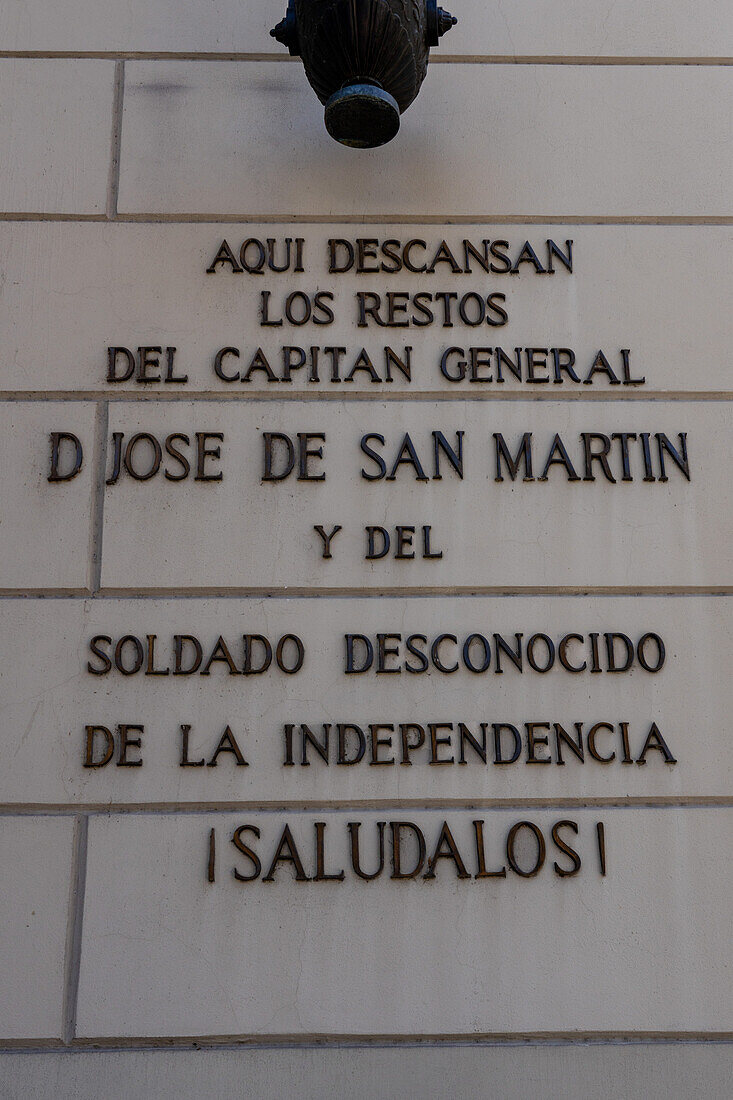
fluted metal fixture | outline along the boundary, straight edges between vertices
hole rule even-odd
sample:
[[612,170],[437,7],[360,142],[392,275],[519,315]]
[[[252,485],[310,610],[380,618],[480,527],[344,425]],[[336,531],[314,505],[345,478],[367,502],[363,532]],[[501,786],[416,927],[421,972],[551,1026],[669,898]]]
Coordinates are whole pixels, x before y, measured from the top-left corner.
[[289,49],[291,55],[302,57],[307,78],[325,107],[325,125],[330,135],[342,144],[357,148],[373,148],[389,142],[399,131],[400,116],[416,98],[426,74],[429,51],[457,21],[434,0],[288,0],[287,16],[269,33]]

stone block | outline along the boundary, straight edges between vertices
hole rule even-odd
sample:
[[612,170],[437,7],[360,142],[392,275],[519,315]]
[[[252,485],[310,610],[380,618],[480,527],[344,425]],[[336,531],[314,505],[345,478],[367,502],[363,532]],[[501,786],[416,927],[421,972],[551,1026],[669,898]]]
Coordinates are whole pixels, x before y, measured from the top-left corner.
[[[391,590],[568,587],[721,587],[731,580],[730,481],[725,477],[731,420],[724,402],[412,402],[306,403],[263,401],[241,406],[217,402],[114,404],[110,409],[107,481],[114,480],[114,449],[118,445],[127,465],[105,492],[103,585],[108,590],[287,590]],[[272,453],[271,478],[293,467],[289,479],[264,481],[267,446]],[[304,450],[323,451],[323,458],[303,458],[305,475],[326,480],[296,480]],[[339,524],[329,560],[317,525],[327,534]],[[204,458],[203,476],[221,480],[195,480],[202,451],[220,451],[220,457]],[[603,451],[610,446],[607,471],[597,459],[586,464],[586,453]],[[164,451],[174,433],[186,438],[170,442],[189,466]],[[625,474],[621,433],[627,433],[628,469]],[[400,537],[397,527],[415,528]]]
[[0,895],[0,921],[3,931],[0,954],[3,976],[3,994],[0,1000],[0,1036],[1,1040],[61,1038],[63,1025],[64,959],[69,910],[73,820],[50,817],[4,817],[0,818],[0,863],[3,885]]
[[[733,702],[727,669],[732,637],[728,598],[462,598],[438,599],[56,600],[50,628],[48,600],[7,600],[0,602],[0,690],[3,700],[0,763],[0,803],[14,805],[277,804],[371,804],[392,798],[417,806],[442,801],[478,804],[507,800],[657,799],[662,801],[725,798],[733,782],[727,730]],[[278,669],[277,644],[294,634],[303,642],[303,668],[290,674]],[[142,746],[121,754],[121,725],[144,727],[126,732]],[[291,637],[281,649],[284,668],[294,669],[298,655]],[[228,726],[247,766],[239,763],[230,740],[216,753]],[[181,671],[196,666],[196,642],[202,647],[197,673],[176,676],[177,645]],[[250,675],[245,675],[244,634],[261,636],[250,643]],[[609,643],[618,669],[630,664],[627,672],[610,672]],[[666,651],[660,671],[646,671],[661,662],[657,634]],[[95,728],[87,757],[87,726]],[[519,657],[513,661],[495,635]]]
[[[694,7],[670,7],[659,0],[647,0],[642,13],[624,0],[609,11],[600,1],[562,0],[551,7],[521,0],[509,8],[485,5],[481,0],[455,0],[449,6],[460,21],[432,56],[522,55],[553,56],[633,56],[720,57],[733,53],[733,33],[725,14],[713,0],[701,0]],[[278,53],[279,48],[268,32],[285,12],[286,0],[250,0],[245,12],[235,0],[215,0],[204,8],[193,0],[179,0],[172,20],[163,1],[132,0],[123,6],[108,0],[93,5],[89,0],[63,0],[49,9],[38,0],[5,0],[0,25],[5,50],[236,53]]]
[[247,64],[138,61],[127,64],[122,147],[119,210],[125,213],[261,216],[340,217],[450,217],[563,216],[721,217],[729,211],[731,89],[726,67],[632,67],[437,65],[431,68],[421,94],[405,116],[400,136],[387,148],[357,152],[336,145],[324,131],[323,110],[299,66],[270,62]]
[[[730,811],[713,809],[620,809],[420,812],[382,806],[378,813],[359,810],[333,813],[99,817],[91,823],[78,1019],[80,1037],[180,1035],[466,1037],[500,1033],[729,1033],[733,1027],[730,993],[731,947],[727,863],[733,840]],[[361,822],[363,871],[378,869],[378,821],[412,821],[423,831],[430,860],[446,820],[471,876],[480,864],[472,849],[475,819],[484,821],[488,871],[500,871],[512,827],[527,819],[548,839],[554,824],[570,818],[578,829],[560,828],[583,861],[577,874],[561,877],[555,866],[567,870],[571,860],[549,842],[545,864],[534,877],[458,878],[453,860],[441,860],[434,879],[393,880],[388,859],[381,877],[366,883],[351,870],[348,822]],[[286,823],[310,881],[295,882],[293,865],[277,865],[273,881],[265,882]],[[346,873],[344,881],[315,881],[317,820],[325,831],[323,874]],[[256,881],[241,881],[253,873],[253,863],[230,839],[241,826],[261,830],[238,833],[242,845],[252,845],[264,865]],[[535,846],[517,855],[525,872],[537,865],[539,844],[526,825],[520,834]],[[596,822],[605,823],[607,875],[601,876],[596,841]],[[206,880],[210,828],[218,835],[214,883]]]
[[82,62],[59,59],[4,59],[0,60],[0,141],[5,169],[0,176],[0,211],[14,213],[103,214],[106,209],[111,146],[114,67],[113,61],[87,60]]
[[722,1043],[582,1044],[575,1042],[544,1044],[516,1043],[501,1045],[386,1046],[335,1048],[299,1046],[292,1049],[156,1050],[46,1053],[40,1057],[0,1053],[0,1064],[7,1100],[36,1100],[40,1097],[66,1096],[81,1100],[127,1100],[152,1096],[182,1100],[196,1100],[215,1089],[218,1100],[275,1100],[296,1095],[303,1100],[321,1100],[325,1094],[348,1095],[353,1100],[402,1100],[407,1095],[418,1095],[425,1100],[445,1100],[446,1080],[460,1100],[485,1100],[487,1080],[504,1100],[526,1100],[528,1094],[542,1096],[544,1100],[618,1100],[618,1096],[642,1094],[650,1100],[666,1100],[670,1096],[684,1096],[686,1100],[728,1100],[731,1069],[731,1045]]
[[[92,496],[95,432],[95,407],[91,404],[60,402],[56,403],[4,402],[0,404],[0,466],[3,472],[2,504],[0,511],[0,589],[83,589],[91,584]],[[48,481],[52,470],[52,437],[54,433],[66,436],[59,442],[57,472],[61,476],[69,475],[77,464],[76,437],[83,450],[81,469],[71,480]]]
[[[0,333],[0,390],[15,392],[93,391],[109,395],[208,392],[244,399],[257,391],[271,395],[436,392],[469,398],[533,392],[540,396],[643,396],[645,392],[678,394],[729,391],[729,376],[723,367],[733,336],[728,305],[733,292],[733,271],[727,260],[733,235],[728,227],[470,225],[461,227],[422,225],[119,225],[0,223],[0,269],[4,277],[5,322]],[[435,322],[427,327],[381,328],[370,315],[367,328],[359,327],[361,294],[378,294],[377,320],[387,317],[388,294],[455,293],[448,329],[440,301],[432,301]],[[121,345],[136,353],[139,346],[175,347],[174,376],[187,376],[187,383],[164,383],[168,362],[145,373],[161,382],[139,382],[139,368],[129,381],[108,383],[108,348]],[[313,295],[327,288],[332,295],[333,324],[262,326],[262,291],[268,292],[268,320],[281,320],[290,294]],[[400,241],[399,262],[428,267],[442,254],[432,273],[357,273],[359,241],[377,240],[378,260],[363,260],[362,267],[395,266],[379,249],[389,241]],[[248,239],[247,262],[257,271],[262,247],[273,239],[273,263],[292,268],[284,273],[246,274],[220,262],[214,274],[206,274],[225,240],[237,260]],[[576,383],[568,372],[554,372],[554,360],[531,381],[526,348],[570,348],[576,356]],[[470,349],[499,345],[513,355],[522,347],[521,382],[505,367],[499,383],[496,368],[474,367]],[[478,323],[477,297],[502,293],[509,323],[496,327]],[[527,252],[516,273],[486,273],[463,241],[482,253],[486,239],[506,261],[489,254],[486,262],[498,269],[516,266],[528,239],[540,270]],[[616,379],[597,371],[585,384],[599,349],[608,356]],[[629,349],[630,377],[647,379],[643,385],[624,385],[621,349]],[[385,346],[410,364],[410,382],[397,365],[387,365]],[[216,353],[224,347],[235,347],[241,356],[226,355],[220,369],[229,382],[215,374]],[[337,373],[324,347],[346,347]],[[303,238],[303,273],[294,272],[298,237]],[[572,274],[549,249],[548,239],[572,262]],[[300,362],[299,346],[307,353],[306,365],[287,374],[286,364]],[[122,356],[115,366],[116,378],[130,372]],[[364,348],[372,365],[354,369]],[[449,353],[443,370],[442,357],[452,347],[464,348],[464,355]],[[408,311],[421,323],[426,319],[410,304]],[[270,374],[255,356],[261,347]],[[313,383],[313,347],[319,348]],[[69,310],[70,294],[80,307]],[[302,297],[293,308],[305,311]],[[439,253],[444,239],[450,251]]]

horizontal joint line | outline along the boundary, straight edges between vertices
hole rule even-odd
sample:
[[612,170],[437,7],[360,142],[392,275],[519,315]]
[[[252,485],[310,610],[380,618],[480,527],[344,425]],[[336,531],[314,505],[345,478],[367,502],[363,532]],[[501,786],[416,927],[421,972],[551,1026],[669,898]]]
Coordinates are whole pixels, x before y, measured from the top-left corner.
[[147,587],[104,588],[93,592],[89,589],[0,588],[0,600],[37,599],[94,599],[98,601],[117,599],[170,599],[183,598],[206,599],[294,599],[346,598],[373,599],[425,598],[533,597],[540,596],[561,598],[594,596],[620,598],[658,597],[679,598],[706,597],[727,597],[733,594],[733,586],[542,586],[508,587],[471,586],[459,587],[393,587],[367,588],[345,587],[320,588],[276,587],[244,588],[212,587]]
[[566,595],[570,596],[623,595],[639,596],[644,595],[733,595],[733,587],[669,586],[485,586],[472,586],[447,586],[435,587],[425,586],[403,587],[382,586],[378,588],[338,587],[316,589],[291,587],[251,588],[196,587],[188,588],[103,588],[100,595],[113,598],[128,597],[132,595],[156,597],[163,594],[174,596],[189,595],[207,597],[225,596],[236,597],[246,596],[263,597],[280,596],[284,598],[300,597],[313,598],[328,596],[361,597],[379,599],[386,597],[457,596],[513,596]]
[[234,213],[148,212],[114,214],[113,218],[103,214],[10,211],[0,213],[0,221],[21,222],[97,222],[105,224],[261,224],[338,225],[343,224],[428,225],[569,225],[691,227],[702,226],[725,227],[733,224],[733,216],[723,215],[623,215],[519,214],[459,214],[455,213],[410,215],[389,212],[373,214],[296,214],[292,212],[238,214]]
[[459,402],[463,404],[501,402],[661,402],[730,402],[733,398],[733,391],[688,391],[632,390],[620,392],[605,389],[594,392],[569,390],[557,391],[479,389],[469,384],[449,390],[355,390],[287,389],[252,390],[239,383],[223,391],[201,390],[143,390],[107,391],[99,390],[19,391],[0,391],[0,402],[45,402],[46,403],[78,401],[119,404],[221,402],[323,402],[359,403],[374,402]]
[[730,1044],[733,1040],[733,1032],[657,1031],[626,1031],[512,1032],[382,1035],[354,1034],[308,1034],[218,1035],[154,1037],[105,1037],[75,1039],[68,1047],[56,1039],[32,1039],[0,1040],[0,1053],[56,1051],[94,1052],[223,1049],[248,1049],[399,1048],[453,1046],[482,1047],[564,1045],[568,1046],[625,1045]]
[[28,804],[22,805],[0,804],[0,817],[104,815],[156,815],[199,816],[204,814],[259,813],[263,814],[336,812],[405,810],[430,812],[439,810],[473,812],[498,810],[611,809],[725,809],[733,807],[733,796],[635,796],[571,798],[418,798],[274,800],[221,800],[213,802],[191,802]]
[[[696,66],[715,67],[733,65],[733,58],[727,56],[673,55],[640,55],[552,54],[548,55],[518,54],[463,54],[435,53],[430,58],[430,64],[466,65],[619,66]],[[94,50],[19,50],[0,50],[0,59],[39,60],[117,60],[269,63],[297,64],[301,60],[283,52],[265,51],[176,51]]]

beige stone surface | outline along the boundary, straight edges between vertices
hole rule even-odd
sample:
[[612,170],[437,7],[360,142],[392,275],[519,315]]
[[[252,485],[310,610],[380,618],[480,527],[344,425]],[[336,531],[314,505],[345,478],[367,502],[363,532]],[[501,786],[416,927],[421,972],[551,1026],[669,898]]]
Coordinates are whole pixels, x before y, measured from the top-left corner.
[[[733,333],[728,304],[733,293],[732,231],[726,227],[527,225],[323,225],[106,225],[26,223],[0,226],[0,263],[4,324],[0,330],[0,391],[98,391],[115,395],[204,391],[245,399],[258,390],[280,398],[294,392],[335,394],[431,391],[466,397],[494,397],[505,392],[560,396],[731,391],[730,372],[724,368]],[[436,266],[435,274],[329,274],[329,239],[362,240],[424,240],[429,247],[412,249],[418,267],[435,255],[444,239],[463,266],[463,242],[509,241],[508,255],[515,261],[527,239],[547,268],[547,239],[573,254],[573,274],[555,260],[555,275],[538,275],[531,264],[521,264],[518,275],[486,275],[474,261],[474,274],[453,274],[445,262]],[[645,386],[609,385],[608,378],[597,374],[593,384],[530,382],[518,383],[507,370],[505,383],[450,382],[439,368],[445,350],[498,345],[513,353],[515,347],[570,347],[577,356],[576,373],[585,379],[598,350],[602,348],[621,377],[620,348],[629,349],[632,378],[646,377]],[[509,323],[500,327],[466,325],[453,304],[453,328],[442,327],[442,307],[435,303],[436,323],[426,328],[359,328],[358,293],[417,293],[504,294]],[[377,383],[362,369],[347,383],[330,382],[328,354],[319,351],[319,383],[308,382],[309,367],[292,373],[292,382],[283,382],[283,347],[347,347],[339,375],[345,378],[365,347],[380,378],[385,378],[384,346],[405,357],[405,347],[412,348],[412,382],[393,369],[393,383]],[[188,376],[187,384],[107,383],[107,347],[176,346],[175,374]],[[238,255],[244,241],[275,239],[279,265],[289,239],[302,236],[305,273],[237,274],[222,264],[215,275],[206,273],[224,239]],[[326,289],[335,295],[333,325],[260,326],[261,293],[270,290],[270,319],[280,319],[286,297],[295,290],[311,295]],[[245,376],[260,346],[278,382],[268,382],[265,372],[253,370],[249,381],[228,383],[216,377],[213,364],[218,349],[235,346],[241,355],[224,359],[224,374]],[[461,358],[452,354],[447,367],[453,374]]]
[[[162,467],[152,479],[138,482],[125,473],[105,490],[103,584],[107,589],[207,588],[370,589],[572,586],[722,586],[731,581],[730,482],[723,476],[729,448],[730,418],[727,403],[503,402],[499,404],[447,402],[309,402],[306,406],[262,401],[243,407],[217,402],[111,405],[109,433],[122,432],[125,450],[134,433],[148,432],[163,442],[173,432],[189,437],[189,457],[195,433],[221,433],[221,459],[208,461],[209,474],[223,473],[220,482],[166,481]],[[565,468],[550,467],[547,482],[538,481],[557,433],[580,465],[581,432],[610,433],[663,433],[680,448],[679,432],[686,432],[691,481],[669,463],[668,482],[644,483],[641,438],[632,443],[633,482],[608,482],[595,464],[596,481],[567,481]],[[326,481],[263,482],[264,433],[325,433],[324,458],[308,467],[314,473],[326,472]],[[366,525],[395,529],[398,524],[416,527],[416,560],[367,560]],[[515,454],[525,434],[532,433],[534,481],[496,480],[495,432]],[[458,448],[456,432],[463,431],[464,479],[443,462],[434,481],[433,431]],[[368,481],[361,473],[378,474],[377,464],[360,449],[360,440],[372,434],[384,437],[384,447],[373,439],[369,445],[384,454],[396,480]],[[413,466],[394,466],[408,434],[429,481],[418,481]],[[325,560],[314,524],[328,530],[341,523],[331,560]],[[133,446],[133,468],[144,475],[151,468],[145,439]],[[430,553],[444,552],[442,560],[422,556],[422,527],[431,526]],[[615,441],[611,475],[621,478],[620,440]],[[170,458],[166,467],[176,477],[183,469]]]
[[[54,601],[52,619],[47,601],[7,600],[0,603],[0,802],[8,804],[272,803],[350,803],[391,799],[423,804],[435,800],[635,798],[671,799],[726,798],[733,784],[727,722],[733,704],[728,667],[733,626],[729,598],[625,598],[311,600],[154,600]],[[261,634],[276,648],[280,637],[295,633],[304,641],[303,669],[290,676],[274,667],[259,676],[232,675],[219,660],[206,675],[175,676],[174,635],[184,633],[200,639],[206,665],[220,636],[241,668],[243,634]],[[600,635],[599,662],[607,669],[606,631],[623,632],[636,644],[648,632],[658,633],[667,651],[663,669],[651,675],[636,663],[628,673],[591,673],[593,631]],[[564,671],[558,658],[549,673],[533,672],[525,654],[530,637],[543,632],[557,645],[568,632],[581,633],[567,648],[569,664],[590,666],[578,675]],[[126,677],[116,667],[103,676],[88,672],[104,666],[89,644],[100,635],[113,640],[94,644],[112,659],[120,639],[138,637],[147,652],[140,673]],[[115,738],[115,754],[105,768],[85,768],[85,726],[105,726]],[[458,638],[440,643],[437,657],[457,672],[410,674],[404,666],[420,667],[404,642],[418,633],[430,640],[411,644],[426,651],[444,633]],[[220,754],[215,767],[181,767],[181,725],[190,725],[188,761],[211,761],[225,729],[229,725],[249,766],[238,766],[232,753]],[[512,723],[522,736],[522,754],[513,766],[496,765],[492,723]],[[337,765],[338,723],[358,724],[365,737],[364,757],[357,766]],[[346,675],[346,633],[368,636],[377,654],[369,672]],[[484,635],[492,648],[489,671],[473,674],[462,661],[463,644],[473,632]],[[143,767],[119,767],[119,724],[143,725],[142,749],[129,752]],[[555,731],[526,723],[558,723],[577,740],[576,722],[581,722],[585,760],[582,764],[565,744],[558,758]],[[516,632],[524,635],[522,673],[503,655],[497,673],[496,632],[516,647]],[[329,765],[310,746],[302,767],[301,723],[323,744],[323,724],[330,726]],[[481,744],[480,722],[487,722],[488,765],[466,744],[461,766],[460,721]],[[400,723],[422,724],[426,744],[404,756]],[[654,721],[678,763],[669,765],[655,749],[641,753]],[[399,635],[384,644],[401,652],[384,663],[400,672],[378,673],[378,633]],[[596,733],[596,752],[612,762],[593,760],[587,734],[599,721],[613,726]],[[121,668],[134,668],[135,641],[127,640],[119,651]],[[285,724],[294,724],[293,766],[286,766]],[[106,734],[96,733],[92,762],[100,762],[107,747]],[[644,763],[623,764],[622,722],[627,722],[630,758]],[[393,743],[378,750],[377,759],[396,763],[374,767],[373,735]],[[168,676],[144,675],[151,634],[154,648],[151,668]],[[474,641],[468,657],[479,669],[485,654]],[[513,752],[513,734],[501,733],[503,757]],[[358,733],[347,734],[348,759],[355,758]],[[540,668],[545,664],[545,642],[532,647]],[[652,640],[643,651],[656,668],[657,652]],[[362,641],[355,643],[356,667],[364,667]],[[530,752],[529,735],[551,742]],[[450,740],[431,751],[431,722],[437,738]],[[261,667],[262,643],[255,642],[255,667]],[[186,643],[184,665],[191,667],[192,645]],[[544,766],[528,764],[529,757],[554,761]],[[406,732],[409,745],[419,740],[419,730]],[[290,642],[284,656],[290,668],[294,650]],[[622,641],[613,643],[621,665]]]
[[[466,1035],[491,1032],[614,1031],[731,1031],[733,1022],[730,994],[731,948],[728,894],[732,821],[728,810],[603,809],[481,812],[492,861],[513,824],[530,818],[545,833],[560,819],[578,822],[577,850],[584,862],[576,876],[560,878],[549,863],[534,877],[460,881],[444,861],[435,880],[362,882],[350,872],[344,882],[293,882],[289,867],[280,867],[274,882],[238,882],[232,866],[248,875],[252,865],[229,842],[234,830],[245,823],[261,829],[261,839],[245,834],[269,865],[286,821],[313,875],[314,822],[325,815],[291,813],[97,818],[91,823],[78,1016],[79,1036],[219,1034]],[[360,820],[376,846],[376,820],[406,820],[405,810],[326,814],[326,871],[334,874],[348,857],[347,821]],[[435,847],[443,820],[448,820],[459,846],[470,846],[476,812],[409,813]],[[608,876],[599,875],[594,831],[598,819],[605,822]],[[217,882],[206,882],[208,835],[217,829]]]
[[[0,405],[0,468],[3,472],[0,493],[0,589],[81,589],[91,584],[92,481],[94,462],[95,407],[90,404],[60,402],[56,403],[4,402]],[[72,433],[81,441],[84,451],[83,467],[73,480],[53,483],[48,482],[51,454],[50,437],[53,432]],[[62,446],[60,472],[70,471],[74,454],[65,441]]]
[[653,1100],[683,1097],[687,1100],[728,1100],[731,1069],[731,1044],[594,1044],[547,1045],[406,1047],[326,1049],[319,1048],[174,1051],[156,1050],[116,1052],[51,1053],[38,1057],[14,1054],[0,1055],[0,1064],[7,1100],[96,1100],[102,1091],[107,1100],[148,1100],[149,1096],[196,1100],[215,1089],[218,1100],[277,1100],[296,1094],[304,1100],[320,1100],[325,1094],[348,1095],[355,1100],[402,1100],[407,1095],[418,1095],[426,1100],[444,1100],[447,1080],[453,1096],[466,1100],[485,1100],[487,1084],[505,1100],[525,1100],[529,1094],[548,1100],[611,1100],[642,1095]]
[[[730,226],[689,224],[727,219],[733,177],[730,66],[704,63],[733,53],[733,21],[718,0],[697,3],[449,0],[461,22],[435,53],[424,89],[389,148],[358,154],[332,144],[302,69],[267,34],[287,0],[128,0],[5,0],[0,6],[0,320],[0,963],[0,1043],[57,1048],[76,1012],[76,948],[81,951],[77,1036],[111,1049],[0,1052],[0,1097],[50,1099],[316,1096],[608,1100],[627,1097],[728,1099],[731,1073],[730,758],[731,543],[730,434]],[[258,827],[257,851],[268,864],[287,820],[312,876],[315,822],[325,829],[326,871],[349,865],[349,823],[358,820],[370,862],[379,821],[418,821],[432,849],[447,819],[473,873],[473,821],[485,820],[488,865],[499,866],[510,826],[535,820],[548,840],[547,862],[537,877],[459,881],[445,860],[434,880],[299,882],[283,867],[272,884],[237,882],[232,871],[250,866],[229,840],[241,824]],[[658,632],[668,655],[660,675],[523,671],[345,675],[344,634],[446,636],[441,654],[449,658],[470,632],[508,636]],[[576,273],[551,277],[333,275],[318,252],[328,235],[441,239],[575,240]],[[283,727],[355,722],[399,746],[399,723],[414,722],[456,740],[456,724],[513,723],[523,735],[522,763],[432,766],[423,748],[408,766],[347,765],[283,766]],[[537,475],[556,431],[581,469],[580,432],[687,432],[692,481],[668,461],[669,482],[644,483],[636,450],[633,483],[568,483],[555,467],[549,483],[494,482],[492,431],[515,446],[532,431]],[[90,675],[90,638],[156,635],[158,668],[177,632],[199,636],[208,656],[221,635],[238,659],[245,633],[303,638],[307,659],[298,675],[229,676],[220,662],[207,677]],[[447,346],[573,347],[581,371],[601,348],[616,362],[623,347],[646,387],[450,384],[437,371]],[[414,347],[414,382],[313,384],[224,383],[211,372],[217,348],[240,346],[245,367],[258,345],[278,367],[283,345],[365,347],[377,362],[384,345]],[[103,473],[95,445],[108,411],[97,398],[110,397],[109,432],[223,432],[223,483],[124,480],[94,496]],[[356,291],[506,291],[508,326],[359,330],[353,309]],[[366,482],[359,437],[380,432],[391,461],[408,430],[428,467],[434,431],[465,431],[466,476],[416,483],[403,465],[394,482]],[[301,276],[204,274],[220,239],[302,235],[313,262]],[[327,484],[261,483],[265,431],[325,431]],[[187,387],[106,383],[107,346],[175,346]],[[548,765],[528,767],[528,736],[552,723],[602,725],[599,748],[617,759]],[[336,323],[264,329],[256,317],[260,288],[274,294],[335,290]],[[143,726],[143,768],[83,768],[84,727],[107,726]],[[364,561],[365,524],[427,526],[443,559]],[[49,433],[74,431],[85,445],[83,470],[71,483],[48,484]],[[180,767],[180,726],[191,725],[189,757],[209,759],[228,724],[250,766]],[[621,763],[619,729],[627,726],[633,759],[655,721],[678,762]],[[85,897],[73,897],[73,814],[91,813]],[[553,822],[577,821],[581,873],[561,878],[568,857],[550,840]],[[112,100],[126,56],[118,203]],[[224,1050],[113,1049],[205,1037],[220,1036]],[[313,525],[345,525],[327,562]],[[688,225],[568,225],[606,219],[680,221]],[[605,822],[608,874],[600,876],[596,823]],[[81,944],[74,944],[69,922],[76,903],[85,910]],[[207,841],[214,828],[216,883],[207,882]],[[541,590],[544,595],[470,596],[475,590]],[[101,551],[102,599],[69,598],[95,589]],[[486,1035],[526,1036],[517,1046],[490,1042]],[[72,55],[18,59],[13,51]],[[117,205],[126,224],[103,221]]]
[[112,123],[114,64],[110,61],[94,60],[80,61],[1,58],[0,63],[0,147],[3,151],[3,170],[0,174],[0,211],[16,213],[102,214],[106,209]]
[[119,207],[122,212],[272,216],[425,216],[577,215],[590,216],[723,216],[730,211],[732,93],[724,67],[624,67],[542,66],[434,66],[420,96],[403,120],[403,133],[389,148],[357,153],[334,144],[323,127],[322,108],[297,66],[269,62],[253,64],[137,61],[127,64]]
[[0,892],[0,924],[4,932],[0,943],[0,964],[3,976],[3,993],[0,999],[0,1038],[5,1039],[61,1038],[65,947],[69,907],[73,821],[48,817],[0,817],[0,864],[3,886]]
[[[563,0],[550,6],[533,0],[519,0],[511,5],[487,6],[480,0],[455,0],[448,6],[461,20],[433,55],[470,55],[693,56],[722,56],[733,52],[733,32],[725,10],[713,0],[701,0],[695,6],[662,4],[661,0],[647,0],[640,6],[624,0],[610,9],[600,1]],[[116,51],[280,52],[268,33],[285,12],[286,0],[249,0],[246,11],[234,0],[214,0],[203,7],[194,0],[179,0],[172,20],[165,2],[136,0],[122,6],[107,0],[93,5],[89,0],[63,0],[50,8],[40,0],[5,0],[0,21],[4,49]]]

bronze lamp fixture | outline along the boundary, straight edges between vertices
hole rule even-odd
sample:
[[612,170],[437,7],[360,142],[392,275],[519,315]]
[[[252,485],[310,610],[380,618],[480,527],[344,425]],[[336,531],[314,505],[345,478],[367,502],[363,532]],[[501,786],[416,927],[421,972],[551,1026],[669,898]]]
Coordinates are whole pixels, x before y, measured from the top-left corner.
[[325,123],[328,133],[341,144],[356,148],[373,148],[389,142],[399,131],[400,115],[416,98],[426,74],[429,50],[458,21],[433,0],[289,0],[286,16],[270,33],[295,56],[301,56],[308,80],[325,107]]

